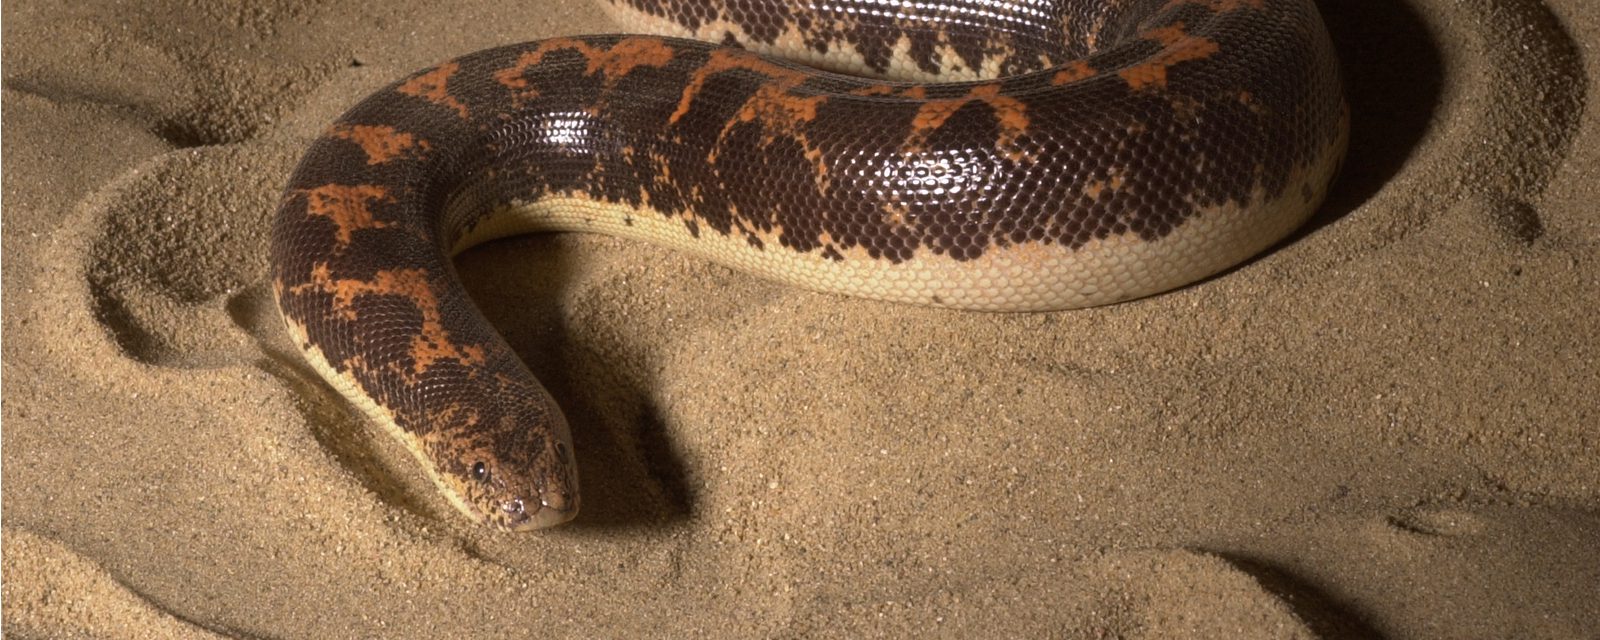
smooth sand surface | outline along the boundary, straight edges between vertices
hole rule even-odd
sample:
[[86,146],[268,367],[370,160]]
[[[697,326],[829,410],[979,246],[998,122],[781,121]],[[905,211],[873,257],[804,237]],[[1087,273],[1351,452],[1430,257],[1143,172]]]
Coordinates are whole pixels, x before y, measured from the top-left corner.
[[475,297],[568,409],[587,495],[580,519],[558,530],[516,536],[482,530],[457,517],[399,446],[363,422],[292,354],[265,289],[267,227],[283,182],[305,144],[353,101],[406,72],[474,49],[544,36],[614,30],[590,2],[42,2],[4,3],[3,626],[9,637],[531,637],[1600,638],[1600,129],[1592,91],[1600,74],[1600,12],[1591,0],[1323,0],[1348,78],[1355,128],[1346,170],[1327,206],[1304,232],[1248,265],[1177,292],[1107,308],[1050,314],[992,315],[925,310],[794,290],[648,246],[595,236],[526,237],[484,245],[458,260]]

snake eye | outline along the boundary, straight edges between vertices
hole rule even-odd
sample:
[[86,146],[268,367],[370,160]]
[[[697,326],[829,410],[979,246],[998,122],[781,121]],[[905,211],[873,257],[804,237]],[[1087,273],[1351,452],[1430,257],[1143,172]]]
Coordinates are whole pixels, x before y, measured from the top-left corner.
[[474,463],[471,470],[473,478],[481,482],[487,482],[489,477],[489,471],[483,462],[479,461]]

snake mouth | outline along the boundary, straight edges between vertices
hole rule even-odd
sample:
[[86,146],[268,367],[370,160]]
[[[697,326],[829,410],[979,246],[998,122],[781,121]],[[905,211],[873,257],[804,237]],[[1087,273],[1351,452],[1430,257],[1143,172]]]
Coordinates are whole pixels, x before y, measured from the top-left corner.
[[576,516],[578,509],[578,501],[576,496],[560,492],[540,492],[536,503],[519,498],[503,502],[500,507],[506,528],[516,531],[525,531],[552,527],[569,521]]

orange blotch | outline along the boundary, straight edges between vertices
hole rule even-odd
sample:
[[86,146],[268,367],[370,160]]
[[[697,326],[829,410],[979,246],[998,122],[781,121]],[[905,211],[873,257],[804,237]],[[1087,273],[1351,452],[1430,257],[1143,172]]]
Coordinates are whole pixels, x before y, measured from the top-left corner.
[[448,81],[459,69],[459,64],[453,61],[442,64],[431,70],[416,76],[397,87],[400,93],[421,98],[435,104],[455,110],[464,119],[469,118],[468,108],[449,93]]
[[898,91],[897,87],[890,85],[870,85],[855,89],[848,92],[852,95],[861,96],[872,96],[891,95]]
[[371,207],[371,202],[390,199],[385,188],[375,185],[349,185],[330,184],[303,191],[307,200],[307,213],[328,218],[337,226],[336,239],[341,246],[348,245],[355,230],[388,227],[388,224],[375,219]]
[[1000,94],[1000,85],[996,83],[975,86],[972,91],[972,97],[985,101],[994,110],[1002,128],[1002,138],[1008,134],[1014,137],[1018,135],[1028,127],[1029,120],[1026,114],[1026,107],[1023,102],[1013,97]]
[[422,324],[410,340],[408,352],[414,363],[411,372],[399,372],[413,379],[441,360],[452,360],[470,365],[485,363],[485,352],[481,346],[456,344],[443,324],[438,298],[425,269],[401,269],[377,271],[372,280],[335,278],[326,262],[313,266],[311,282],[290,289],[297,294],[309,288],[331,294],[334,298],[334,306],[341,316],[352,321],[360,319],[355,300],[364,295],[375,295],[401,297],[411,300],[422,317]]
[[922,104],[912,122],[913,136],[908,146],[916,147],[930,134],[942,126],[948,118],[965,105],[974,101],[982,101],[991,108],[1000,127],[1000,145],[1005,146],[1027,129],[1029,122],[1025,104],[1014,97],[1001,94],[999,82],[974,85],[967,96],[950,99],[928,100]]
[[527,51],[520,54],[512,66],[492,72],[492,77],[500,84],[515,91],[524,92],[529,91],[529,84],[525,76],[528,69],[542,62],[543,58],[549,51],[559,48],[565,48],[581,45],[581,41],[568,38],[551,38],[540,42],[539,46],[532,51]]
[[[794,90],[814,73],[771,63],[745,50],[729,48],[714,50],[706,62],[696,69],[681,95],[679,105],[669,117],[669,123],[675,123],[685,115],[709,78],[723,72],[746,71],[764,76],[771,81],[759,84],[756,90],[741,106],[739,111],[721,130],[725,135],[735,123],[758,121],[769,141],[777,133],[786,133],[804,146],[808,144],[802,132],[803,125],[815,119],[819,107],[830,98],[826,95],[797,95]],[[820,180],[827,180],[827,165],[821,161],[821,154],[808,149],[806,156],[815,166]],[[708,159],[712,164],[718,160],[715,150]]]
[[1181,22],[1170,26],[1151,29],[1141,34],[1144,39],[1157,41],[1164,47],[1146,62],[1125,69],[1119,73],[1133,90],[1166,87],[1168,70],[1173,66],[1183,62],[1205,59],[1217,53],[1219,46],[1215,41],[1187,34]]
[[1107,180],[1091,180],[1083,187],[1083,192],[1089,199],[1099,201],[1108,191],[1113,193],[1121,191],[1125,183],[1125,179],[1121,173],[1116,173],[1109,176]]
[[802,96],[794,95],[787,92],[786,88],[775,85],[765,85],[749,98],[738,114],[738,120],[748,122],[759,117],[784,129],[793,130],[801,124],[814,120],[818,107],[828,99],[826,95]]
[[1095,76],[1097,72],[1084,60],[1077,60],[1061,66],[1052,77],[1052,85],[1063,85]]
[[410,155],[413,150],[417,151],[416,156],[430,148],[429,143],[416,137],[412,133],[401,132],[390,126],[356,125],[337,125],[328,132],[330,136],[355,142],[368,155],[368,164],[380,164],[404,155]]
[[624,77],[640,66],[658,68],[668,64],[674,56],[674,51],[659,38],[624,38],[608,50],[588,54],[589,62],[585,73],[592,75],[599,71],[609,80]]
[[572,38],[552,38],[541,41],[534,50],[522,53],[511,67],[494,72],[493,76],[497,82],[528,97],[535,95],[525,77],[528,70],[541,63],[549,53],[560,50],[576,51],[586,59],[585,75],[592,76],[600,72],[608,87],[638,67],[662,67],[669,63],[675,54],[660,38],[634,37],[621,40],[609,48],[596,47],[580,39]]
[[1083,193],[1088,196],[1090,200],[1098,201],[1103,193],[1106,187],[1105,183],[1101,181],[1095,180],[1086,184],[1084,188]]
[[676,123],[689,109],[692,103],[711,76],[728,71],[745,70],[768,77],[773,81],[762,86],[746,103],[740,114],[741,119],[748,120],[758,112],[774,111],[788,113],[806,122],[815,116],[815,107],[825,100],[825,96],[804,97],[789,95],[789,90],[805,81],[811,75],[807,72],[770,63],[742,49],[716,49],[704,64],[696,70],[681,95],[679,104],[669,119],[669,123]]

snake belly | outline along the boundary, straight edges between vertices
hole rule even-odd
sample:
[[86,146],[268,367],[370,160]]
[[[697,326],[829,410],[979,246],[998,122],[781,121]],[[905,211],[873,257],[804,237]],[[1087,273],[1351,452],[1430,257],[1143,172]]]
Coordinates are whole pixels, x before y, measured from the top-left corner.
[[[270,260],[275,296],[293,340],[321,376],[407,446],[451,503],[470,518],[509,529],[541,528],[570,520],[580,503],[569,429],[557,405],[470,301],[453,271],[451,255],[486,239],[534,231],[589,231],[647,240],[801,287],[883,300],[987,311],[1049,310],[1113,303],[1169,290],[1233,266],[1285,237],[1319,205],[1343,156],[1349,124],[1332,46],[1312,0],[820,0],[801,7],[781,0],[614,0],[613,13],[638,28],[672,36],[590,36],[555,38],[480,51],[417,72],[363,99],[315,140],[289,181],[273,230]],[[811,67],[766,56],[786,54]]]

